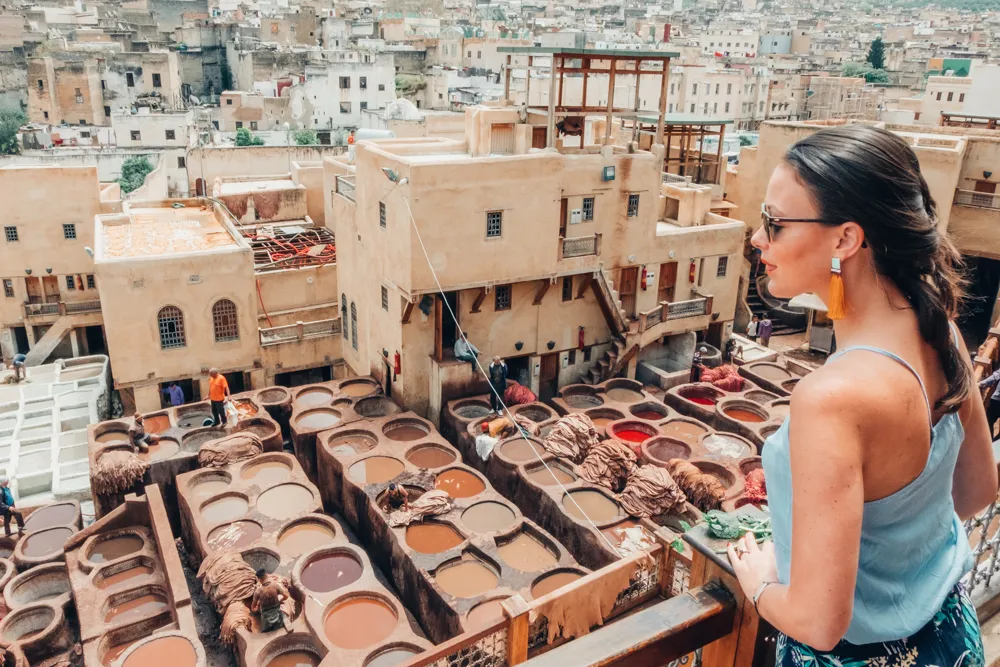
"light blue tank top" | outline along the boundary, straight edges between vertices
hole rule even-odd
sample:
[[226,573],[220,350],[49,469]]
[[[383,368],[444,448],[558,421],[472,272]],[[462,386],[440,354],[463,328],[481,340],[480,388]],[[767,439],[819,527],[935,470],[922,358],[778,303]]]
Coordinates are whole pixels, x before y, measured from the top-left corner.
[[[933,426],[928,462],[916,479],[892,495],[864,504],[859,563],[851,622],[844,638],[853,645],[898,640],[911,636],[931,620],[961,577],[973,567],[973,559],[963,526],[955,511],[952,496],[953,475],[960,447],[964,439],[964,429],[957,413],[947,413]],[[789,419],[765,441],[762,454],[771,515],[779,581],[787,585],[790,576],[792,533],[792,481],[789,450]],[[918,380],[930,413],[931,409],[922,379],[906,361],[886,350],[865,346],[855,346],[836,352],[827,363],[848,352],[862,350],[887,356],[908,368]]]

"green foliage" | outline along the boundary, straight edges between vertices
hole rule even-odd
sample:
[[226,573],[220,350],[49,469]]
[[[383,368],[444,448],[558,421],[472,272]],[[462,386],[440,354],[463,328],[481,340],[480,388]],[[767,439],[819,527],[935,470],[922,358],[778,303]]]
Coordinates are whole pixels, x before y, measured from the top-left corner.
[[884,45],[881,36],[877,36],[872,43],[867,57],[866,62],[870,64],[873,69],[878,70],[883,70],[885,65],[885,54]]
[[716,510],[712,510],[705,515],[705,521],[707,525],[709,535],[718,539],[725,539],[730,540],[740,538],[748,532],[752,532],[758,540],[769,538],[771,534],[771,518],[766,515],[761,517],[728,513]]
[[296,144],[301,146],[308,145],[312,145],[317,143],[317,136],[316,132],[310,129],[303,129],[295,132],[294,137]]
[[129,193],[141,187],[147,175],[154,170],[153,166],[145,156],[134,156],[125,160],[122,166],[121,177],[117,180],[123,193]]
[[264,141],[260,136],[254,135],[251,140],[250,145],[255,146],[260,146],[264,145]]
[[247,146],[257,146],[264,145],[263,139],[256,135],[254,135],[246,128],[238,128],[236,134],[235,140],[236,146],[242,147]]
[[28,119],[20,109],[12,108],[0,108],[0,155],[17,154],[19,151],[19,146],[17,140],[17,132],[20,127],[26,123]]
[[749,146],[753,144],[753,141],[751,137],[747,135],[739,135],[739,141],[741,146]]
[[846,63],[842,70],[843,77],[856,78],[861,77],[865,78],[868,83],[890,83],[891,80],[887,72],[883,69],[875,69],[867,62],[865,63]]

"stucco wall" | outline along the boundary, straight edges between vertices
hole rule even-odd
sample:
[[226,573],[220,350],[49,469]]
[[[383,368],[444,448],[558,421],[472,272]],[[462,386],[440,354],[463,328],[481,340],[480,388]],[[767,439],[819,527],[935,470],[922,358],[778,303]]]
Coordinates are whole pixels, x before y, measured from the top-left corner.
[[300,146],[284,147],[262,146],[238,147],[195,147],[188,152],[188,173],[191,193],[195,192],[195,185],[198,178],[204,179],[210,192],[214,178],[290,173],[292,162],[314,161],[319,160],[328,155],[338,155],[345,152],[345,148],[330,146]]

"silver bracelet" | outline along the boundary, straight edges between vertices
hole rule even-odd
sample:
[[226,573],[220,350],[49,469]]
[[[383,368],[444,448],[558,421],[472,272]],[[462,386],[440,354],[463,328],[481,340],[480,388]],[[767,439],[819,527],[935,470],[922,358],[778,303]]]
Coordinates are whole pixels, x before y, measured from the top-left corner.
[[756,612],[760,616],[759,607],[759,600],[765,590],[769,587],[769,586],[780,583],[776,581],[763,581],[752,596],[752,602]]

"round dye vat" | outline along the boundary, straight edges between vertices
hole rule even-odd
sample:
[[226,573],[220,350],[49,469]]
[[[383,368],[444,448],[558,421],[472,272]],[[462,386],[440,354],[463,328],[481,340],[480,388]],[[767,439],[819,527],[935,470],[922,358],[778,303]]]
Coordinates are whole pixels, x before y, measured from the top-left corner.
[[180,447],[177,441],[170,439],[161,439],[158,443],[148,445],[148,451],[144,452],[140,452],[136,455],[142,460],[149,461],[156,461],[168,459],[174,455],[179,451]]
[[159,434],[169,429],[170,427],[170,422],[167,415],[156,415],[154,416],[144,417],[143,422],[146,433],[153,434]]
[[280,534],[277,543],[279,551],[284,555],[293,558],[313,549],[327,544],[335,538],[334,530],[325,524],[314,521],[306,521],[291,525]]
[[629,442],[641,443],[653,436],[645,432],[633,429],[620,429],[613,431],[616,438]]
[[361,577],[363,570],[362,564],[352,555],[345,553],[332,553],[320,557],[308,563],[302,570],[301,579],[303,586],[312,591],[319,593],[328,593],[352,584]]
[[361,432],[354,432],[350,433],[345,433],[332,438],[328,441],[327,445],[331,453],[341,456],[352,456],[363,453],[372,449],[377,445],[377,440],[372,434]]
[[245,480],[252,481],[257,484],[260,488],[264,488],[287,479],[291,476],[291,468],[289,464],[283,461],[277,460],[269,460],[249,465],[242,469],[241,475]]
[[508,565],[523,572],[537,572],[553,566],[558,562],[556,556],[539,541],[524,533],[520,533],[512,540],[498,547],[498,553],[501,559]]
[[571,394],[563,396],[562,399],[569,407],[576,409],[584,409],[596,407],[603,405],[604,401],[600,397],[589,394],[578,393],[580,394]]
[[271,388],[262,391],[258,396],[258,400],[264,403],[271,404],[275,404],[283,401],[289,396],[287,390],[280,388]]
[[656,459],[658,461],[665,462],[675,459],[688,459],[691,455],[691,446],[687,443],[683,441],[666,438],[662,438],[651,442],[645,446],[645,450],[650,458]]
[[209,477],[203,481],[197,482],[192,489],[193,494],[198,497],[205,498],[221,493],[229,488],[230,482],[223,478],[219,477]]
[[141,646],[131,653],[123,663],[122,667],[194,667],[197,657],[194,647],[188,639],[176,636],[168,636],[155,639]]
[[115,430],[102,433],[95,438],[96,442],[103,443],[121,441],[127,442],[129,440],[127,431],[121,430],[122,431]]
[[443,467],[452,463],[457,459],[455,454],[441,447],[433,446],[419,447],[412,450],[406,455],[406,459],[411,463],[421,468],[432,469]]
[[452,565],[448,564],[441,567],[434,575],[436,581],[445,592],[457,598],[473,598],[495,589],[499,581],[497,574],[483,563],[472,557],[468,557]]
[[49,556],[61,550],[66,540],[74,534],[74,530],[68,527],[58,527],[32,533],[25,538],[22,550],[24,556],[32,558],[40,558]]
[[266,667],[317,667],[321,660],[319,656],[310,651],[298,650],[294,650],[279,654],[266,663]]
[[110,667],[113,661],[114,661],[129,648],[144,637],[138,637],[136,639],[112,646],[107,649],[102,658],[102,664],[106,667]]
[[755,364],[750,366],[748,370],[762,378],[775,384],[779,384],[786,380],[792,378],[792,374],[787,370],[776,365],[766,364]]
[[517,438],[508,441],[502,444],[498,452],[510,460],[519,462],[524,461],[535,461],[547,452],[540,444],[536,444],[524,438]]
[[246,399],[243,399],[232,402],[241,420],[258,415],[258,409],[254,403]]
[[556,572],[541,579],[531,587],[531,597],[536,600],[577,580],[582,578],[582,574],[574,572]]
[[324,631],[328,639],[335,645],[345,649],[356,650],[368,647],[384,640],[394,632],[398,621],[395,610],[380,600],[369,598],[354,598],[339,604],[330,611],[324,622]]
[[278,519],[286,519],[297,516],[309,511],[314,502],[313,493],[307,488],[298,484],[281,484],[270,488],[258,497],[256,506],[258,511],[271,518]]
[[360,397],[371,393],[376,390],[376,385],[368,382],[354,382],[341,385],[339,390],[343,395],[351,397]]
[[298,394],[294,400],[295,406],[303,408],[315,407],[328,404],[333,400],[333,392],[327,388],[317,387],[305,390]]
[[405,663],[412,659],[419,652],[405,648],[394,648],[378,654],[371,660],[366,663],[364,667],[394,667]]
[[297,417],[295,421],[296,426],[302,429],[316,430],[331,428],[341,422],[341,418],[340,413],[331,409],[318,408],[304,412]]
[[384,433],[388,438],[398,441],[411,441],[424,438],[428,435],[428,431],[423,427],[411,424],[403,424],[396,426],[390,424],[384,429]]
[[178,426],[183,429],[191,429],[206,426],[211,426],[214,422],[214,418],[210,412],[205,412],[199,411],[186,413],[178,417]]
[[558,484],[566,485],[576,480],[575,476],[561,467],[550,463],[547,467],[543,466],[526,472],[526,478],[541,486],[554,486]]
[[401,461],[392,457],[380,456],[373,456],[353,464],[347,472],[350,479],[361,484],[373,484],[389,481],[401,473],[405,467]]
[[248,500],[240,496],[230,495],[209,502],[201,507],[201,515],[204,520],[212,524],[227,522],[232,521],[245,515],[249,507]]
[[484,404],[473,403],[459,406],[454,409],[455,414],[464,419],[470,419],[468,420],[478,419],[489,415],[492,411],[488,405]]
[[620,387],[607,390],[605,393],[609,400],[620,403],[628,404],[637,402],[643,400],[644,396],[641,392],[634,390]]
[[493,501],[487,501],[472,505],[462,513],[462,522],[472,531],[478,533],[490,533],[504,530],[514,523],[516,515],[509,507],[501,503]]
[[687,400],[698,405],[709,406],[713,406],[723,396],[722,392],[710,387],[698,386],[690,386],[678,390],[678,395]]
[[477,631],[491,626],[504,618],[502,603],[506,598],[498,598],[481,603],[475,606],[468,612],[465,626],[467,631]]
[[27,517],[25,521],[25,530],[33,532],[49,528],[71,524],[76,518],[77,513],[75,505],[65,503],[43,507],[37,510]]
[[706,406],[715,405],[716,402],[715,399],[701,396],[687,396],[686,399],[692,402],[697,404]]
[[87,558],[91,563],[100,563],[112,561],[130,554],[137,552],[143,548],[144,544],[143,539],[135,535],[124,535],[117,537],[100,541],[95,544],[88,553]]
[[169,604],[164,596],[156,594],[146,594],[113,606],[107,612],[104,619],[105,623],[114,622],[126,623],[153,616],[169,609]]
[[478,477],[467,471],[460,469],[452,469],[439,474],[435,481],[435,488],[443,490],[453,498],[465,498],[477,495],[485,490],[485,484]]
[[3,639],[9,642],[18,641],[24,641],[40,634],[51,624],[55,616],[54,610],[50,607],[42,607],[13,613],[18,615],[18,622],[9,624],[3,635]]
[[651,410],[646,410],[632,411],[632,414],[637,418],[649,421],[658,421],[668,417],[667,413],[649,409]]
[[752,456],[756,453],[751,446],[740,439],[726,434],[717,433],[706,436],[702,441],[702,446],[707,452],[706,458],[721,460],[738,461],[747,457]]
[[765,417],[750,410],[738,408],[727,408],[723,411],[726,416],[738,421],[752,423],[759,423],[765,421]]
[[605,427],[615,419],[607,417],[591,417],[592,421],[597,429],[601,429]]
[[200,450],[201,446],[210,441],[218,439],[225,436],[227,432],[222,428],[210,428],[205,430],[195,431],[184,436],[182,441],[182,445],[185,450],[191,452],[196,452]]
[[515,411],[516,415],[537,423],[545,421],[554,416],[550,411],[542,407],[536,405],[534,406],[528,406]]
[[215,528],[210,532],[207,539],[208,545],[213,549],[238,549],[249,545],[258,540],[263,534],[262,526],[253,521],[238,521]]
[[708,427],[691,422],[680,420],[667,422],[659,427],[666,435],[680,440],[690,445],[694,445],[700,437],[709,431]]
[[118,587],[126,583],[145,576],[151,575],[155,572],[155,568],[141,564],[136,566],[105,577],[98,577],[95,581],[97,589],[106,589]]
[[278,429],[275,425],[265,422],[261,423],[252,423],[241,429],[240,432],[249,433],[255,435],[261,439],[264,440],[277,433]]
[[405,533],[407,545],[415,551],[425,554],[435,554],[443,552],[462,544],[465,540],[451,525],[429,522],[425,522],[408,526]]
[[603,523],[612,520],[621,515],[621,510],[618,504],[600,492],[592,490],[569,491],[564,497],[562,503],[566,512],[571,516],[584,521],[589,520],[595,523]]

